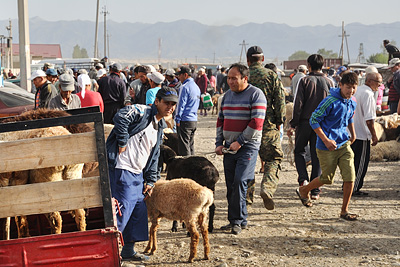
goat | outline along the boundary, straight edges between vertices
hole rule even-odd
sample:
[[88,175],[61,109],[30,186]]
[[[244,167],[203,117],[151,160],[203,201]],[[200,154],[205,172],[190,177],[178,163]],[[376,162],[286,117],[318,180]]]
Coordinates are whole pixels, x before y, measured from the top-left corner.
[[[172,181],[160,180],[155,183],[151,197],[146,198],[146,203],[148,212],[148,216],[151,222],[148,244],[144,252],[153,255],[157,249],[157,230],[162,217],[172,220],[183,220],[186,224],[191,237],[189,262],[192,263],[197,253],[197,246],[199,242],[199,234],[196,227],[196,221],[199,225],[203,237],[204,255],[204,259],[209,259],[210,246],[209,243],[208,232],[206,225],[207,212],[210,206],[213,202],[213,192],[207,188],[200,185],[190,179],[177,179]],[[186,203],[182,206],[182,200]]]
[[[160,149],[167,166],[167,175],[166,179],[169,180],[185,177],[193,180],[199,184],[206,187],[215,192],[215,185],[219,179],[219,173],[215,166],[205,157],[197,156],[180,157],[173,153],[173,151],[169,149],[164,146],[163,145]],[[213,233],[213,222],[215,211],[215,205],[213,202],[210,208],[208,231]],[[177,232],[177,222],[173,221],[172,232]]]
[[176,154],[180,153],[178,151],[178,135],[177,133],[169,132],[164,132],[163,144],[171,148]]
[[214,94],[212,97],[212,101],[213,105],[211,113],[212,116],[214,114],[214,110],[215,110],[215,114],[218,115],[219,110],[218,109],[219,105],[218,107],[218,98],[221,96],[218,94]]

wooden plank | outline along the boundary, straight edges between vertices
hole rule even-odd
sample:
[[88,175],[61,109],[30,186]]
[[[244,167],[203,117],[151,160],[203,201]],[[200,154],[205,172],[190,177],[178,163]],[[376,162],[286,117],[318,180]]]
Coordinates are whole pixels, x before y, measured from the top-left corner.
[[90,178],[79,179],[64,181],[42,183],[5,187],[0,187],[0,218],[22,215],[41,214],[56,211],[63,211],[83,208],[102,207],[102,198],[100,192],[100,181],[99,177],[92,177]]
[[34,169],[56,166],[67,165],[81,163],[93,162],[97,161],[97,154],[95,132],[86,132],[88,133],[83,133],[52,137],[28,139],[9,142],[0,142],[0,173],[7,172]]

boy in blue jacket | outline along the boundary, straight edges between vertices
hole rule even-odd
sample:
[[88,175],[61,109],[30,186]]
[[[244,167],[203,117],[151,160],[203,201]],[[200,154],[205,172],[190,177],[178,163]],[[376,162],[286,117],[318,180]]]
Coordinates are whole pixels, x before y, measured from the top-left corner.
[[[338,88],[331,88],[330,93],[319,105],[310,118],[310,124],[317,135],[317,153],[320,163],[322,172],[321,176],[311,181],[308,185],[299,187],[296,192],[305,207],[311,207],[312,203],[310,199],[309,193],[312,189],[320,187],[325,184],[332,184],[337,166],[339,166],[343,181],[343,202],[340,217],[346,220],[352,221],[357,219],[358,215],[349,213],[348,208],[354,185],[355,178],[354,155],[350,146],[356,139],[353,121],[353,117],[356,107],[356,103],[353,96],[357,89],[358,82],[358,78],[356,74],[352,72],[344,74]],[[346,132],[347,127],[351,136]]]

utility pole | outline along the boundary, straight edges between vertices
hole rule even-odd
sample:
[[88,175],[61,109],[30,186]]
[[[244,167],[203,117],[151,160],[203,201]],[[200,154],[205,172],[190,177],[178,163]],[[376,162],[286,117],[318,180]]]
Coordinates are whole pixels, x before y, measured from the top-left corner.
[[98,56],[98,31],[99,15],[99,1],[101,0],[97,0],[96,17],[95,33],[94,50],[94,58],[97,58]]
[[244,41],[240,44],[238,45],[242,46],[240,57],[239,62],[240,63],[242,62],[242,58],[243,50],[245,55],[246,53],[246,45],[249,45],[245,43],[245,40],[242,40]]
[[361,63],[365,63],[366,62],[365,58],[364,53],[363,43],[360,43],[359,49],[359,53],[357,58],[357,62]]
[[107,54],[109,58],[110,56],[110,51],[109,40],[111,36],[108,32],[107,34],[107,45],[108,53]]
[[107,35],[106,18],[107,14],[108,14],[110,13],[106,10],[106,6],[104,6],[103,9],[102,13],[104,16],[104,57],[106,57],[107,53]]
[[9,35],[8,43],[9,47],[9,60],[10,58],[9,64],[9,68],[13,69],[13,58],[12,41],[12,23],[10,18],[9,21],[9,26],[6,27],[7,31],[8,29]]
[[31,74],[30,57],[30,50],[29,27],[28,4],[28,0],[18,0],[18,16],[19,24],[18,22],[19,28],[19,47],[20,63],[20,67],[21,87],[25,89],[29,92],[31,92],[31,85],[30,80],[28,83],[27,77]]
[[341,44],[341,48],[339,54],[339,58],[341,58],[343,62],[344,52],[344,41],[346,44],[348,59],[348,63],[350,63],[350,59],[348,45],[347,37],[351,35],[346,34],[346,32],[344,28],[344,21],[342,21],[342,34],[338,36],[342,38]]
[[160,38],[158,38],[158,65],[161,65],[161,53],[162,39]]

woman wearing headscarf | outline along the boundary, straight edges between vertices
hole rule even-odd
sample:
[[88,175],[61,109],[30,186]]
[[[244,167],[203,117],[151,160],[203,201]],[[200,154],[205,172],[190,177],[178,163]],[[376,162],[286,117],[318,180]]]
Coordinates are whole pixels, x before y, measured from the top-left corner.
[[91,91],[91,86],[92,82],[90,78],[87,74],[82,74],[78,76],[78,85],[81,89],[81,92],[77,93],[77,96],[80,98],[81,102],[81,107],[99,106],[100,107],[100,111],[103,112],[104,110],[104,104],[101,95],[97,92]]

